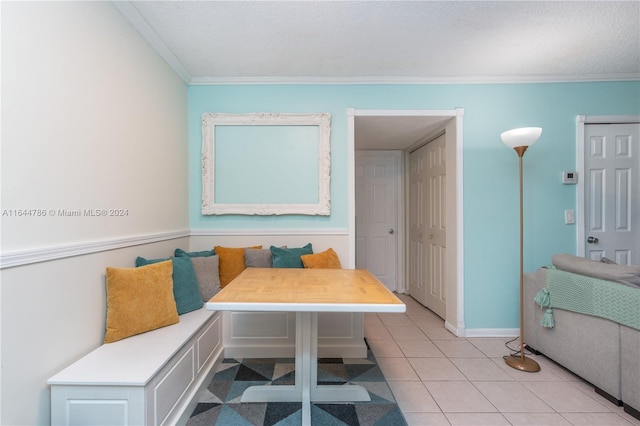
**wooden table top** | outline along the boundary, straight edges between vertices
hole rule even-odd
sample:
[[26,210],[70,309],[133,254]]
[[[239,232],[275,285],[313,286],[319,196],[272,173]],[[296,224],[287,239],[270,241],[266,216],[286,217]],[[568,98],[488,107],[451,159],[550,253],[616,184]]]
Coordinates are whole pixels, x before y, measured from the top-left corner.
[[325,312],[405,312],[406,306],[376,278],[368,270],[346,269],[267,268],[247,268],[237,277],[205,304],[208,310],[254,311]]

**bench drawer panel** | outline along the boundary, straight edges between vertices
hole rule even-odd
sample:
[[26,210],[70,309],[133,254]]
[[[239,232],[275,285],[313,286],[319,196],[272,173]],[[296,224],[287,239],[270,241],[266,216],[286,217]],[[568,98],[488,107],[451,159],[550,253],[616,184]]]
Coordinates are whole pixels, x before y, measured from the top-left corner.
[[192,344],[183,355],[178,358],[168,372],[159,381],[154,389],[155,411],[155,424],[162,424],[168,415],[194,380],[194,373],[195,359],[194,348]]
[[198,338],[198,372],[204,366],[220,343],[220,318],[216,317],[213,322],[209,324]]
[[96,425],[94,426],[124,425],[128,423],[128,417],[129,401],[125,399],[119,400],[85,400],[79,399],[77,400],[71,400],[67,401],[68,419],[68,423],[70,426],[74,425],[81,426]]
[[144,388],[77,386],[61,386],[53,385],[51,389],[51,425],[77,425],[88,426],[140,424],[144,424],[144,412],[142,408],[144,403]]

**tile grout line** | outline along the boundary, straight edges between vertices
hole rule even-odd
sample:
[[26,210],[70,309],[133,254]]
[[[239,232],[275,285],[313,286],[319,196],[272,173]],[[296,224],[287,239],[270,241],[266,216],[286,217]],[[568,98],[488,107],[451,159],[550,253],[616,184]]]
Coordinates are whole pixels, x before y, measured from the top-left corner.
[[[412,309],[427,309],[420,306],[411,306],[407,302],[407,313],[393,315],[402,315],[403,319],[395,324],[392,316],[376,314],[377,320],[389,336],[401,355],[386,357],[377,355],[374,350],[375,358],[399,358],[404,359],[420,382],[427,393],[432,399],[435,405],[440,410],[439,414],[443,415],[450,423],[451,420],[447,414],[485,414],[473,412],[445,412],[435,398],[416,369],[415,365],[409,362],[409,358],[444,358],[451,363],[460,374],[465,378],[464,382],[468,383],[494,408],[495,412],[487,412],[486,414],[499,414],[507,423],[511,424],[506,414],[540,415],[547,414],[554,415],[566,422],[573,424],[570,418],[572,414],[579,416],[599,414],[614,415],[621,421],[628,425],[639,424],[627,419],[620,411],[606,405],[599,396],[587,392],[584,386],[580,386],[580,380],[577,376],[575,381],[559,375],[551,368],[548,373],[558,380],[525,380],[504,370],[510,377],[509,383],[517,383],[540,403],[551,411],[544,411],[502,412],[481,390],[476,383],[486,382],[482,380],[474,381],[455,364],[451,359],[462,358],[470,358],[488,360],[500,367],[498,363],[499,357],[492,355],[488,348],[483,349],[479,345],[481,338],[468,339],[463,337],[456,337],[448,339],[442,339],[434,338],[424,329],[429,327],[422,322],[437,320],[432,314],[424,315],[416,315],[415,312],[409,313]],[[533,392],[530,386],[535,386],[535,383],[565,383],[594,401],[607,411],[586,411],[566,412],[552,406]],[[444,357],[413,357],[407,356],[407,351],[397,342],[410,340],[423,341],[433,344]],[[448,354],[436,342],[446,346],[446,341],[465,342],[482,356],[472,357],[463,355],[459,356]],[[402,327],[408,321],[424,335],[424,339],[396,339],[389,327]],[[430,411],[415,411],[407,412],[403,411],[404,414],[436,414]],[[396,382],[405,382],[409,380],[392,380]],[[499,341],[505,342],[500,338],[494,338]],[[440,380],[445,382],[458,380]],[[505,347],[505,355],[509,349]],[[398,399],[394,392],[394,398]],[[500,379],[494,382],[501,382]],[[423,316],[423,320],[418,318]],[[540,359],[550,361],[545,358]],[[534,385],[526,386],[533,383]]]

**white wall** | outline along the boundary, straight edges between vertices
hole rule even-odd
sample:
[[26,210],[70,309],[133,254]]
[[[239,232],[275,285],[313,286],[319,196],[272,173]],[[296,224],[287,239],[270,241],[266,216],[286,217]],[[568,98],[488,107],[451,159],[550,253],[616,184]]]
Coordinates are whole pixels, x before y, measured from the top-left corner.
[[3,218],[2,250],[16,250],[160,231],[186,226],[187,178],[185,174],[187,157],[187,87],[109,2],[2,2],[2,209],[50,209],[121,208],[128,209],[128,216],[103,218],[85,217]]
[[[49,424],[49,392],[45,379],[102,343],[105,312],[104,275],[106,266],[131,267],[137,254],[150,258],[170,255],[177,246],[188,250],[187,113],[187,85],[176,75],[109,2],[2,2],[2,82],[1,233],[3,268],[0,274],[1,363],[0,398],[0,424]],[[41,252],[97,250],[95,253],[9,267],[4,261],[21,253],[36,261]],[[61,209],[126,209],[126,217],[59,217]],[[46,216],[16,217],[17,209],[42,209]],[[99,251],[115,241],[130,247]]]

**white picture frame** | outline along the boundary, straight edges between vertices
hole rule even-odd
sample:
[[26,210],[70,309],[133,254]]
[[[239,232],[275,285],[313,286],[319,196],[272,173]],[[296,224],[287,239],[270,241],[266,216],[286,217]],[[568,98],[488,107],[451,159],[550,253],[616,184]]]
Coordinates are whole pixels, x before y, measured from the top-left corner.
[[[202,207],[201,211],[203,215],[228,215],[232,214],[249,215],[330,215],[330,131],[331,117],[330,113],[292,114],[294,113],[257,113],[243,114],[203,113],[202,118]],[[216,126],[317,126],[317,150],[313,149],[313,156],[317,155],[318,172],[317,187],[309,187],[309,191],[317,192],[317,203],[302,202],[259,202],[225,203],[216,200],[216,180],[226,178],[216,174],[216,155]],[[272,143],[274,151],[278,149],[277,143]],[[261,176],[266,180],[270,176]],[[313,161],[309,157],[305,161]]]

